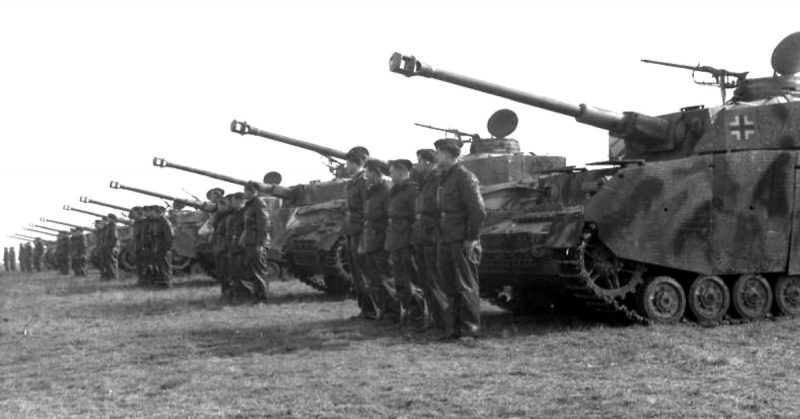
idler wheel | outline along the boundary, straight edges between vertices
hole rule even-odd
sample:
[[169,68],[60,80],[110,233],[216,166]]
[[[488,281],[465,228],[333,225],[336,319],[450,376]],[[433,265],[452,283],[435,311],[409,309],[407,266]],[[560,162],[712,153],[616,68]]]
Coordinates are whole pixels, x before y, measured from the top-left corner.
[[774,287],[774,292],[775,304],[780,314],[792,316],[800,316],[800,277],[796,276],[784,276],[777,280]]
[[731,301],[735,313],[742,318],[751,320],[765,317],[771,307],[773,297],[771,287],[764,277],[754,274],[745,274],[738,278],[734,284],[731,292],[732,296]]
[[721,320],[730,307],[730,293],[728,288],[722,279],[716,276],[701,276],[694,280],[689,289],[687,297],[689,309],[695,318],[701,322],[708,322]]
[[640,290],[638,297],[639,306],[642,314],[651,320],[656,323],[669,324],[677,323],[683,317],[686,306],[686,297],[682,286],[674,279],[668,276],[658,276],[648,280]]

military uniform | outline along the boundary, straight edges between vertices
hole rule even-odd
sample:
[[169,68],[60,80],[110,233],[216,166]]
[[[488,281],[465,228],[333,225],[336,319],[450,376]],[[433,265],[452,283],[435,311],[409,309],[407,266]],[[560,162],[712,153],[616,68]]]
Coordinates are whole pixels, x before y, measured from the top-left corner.
[[437,202],[440,215],[440,234],[438,248],[438,261],[442,288],[447,297],[447,304],[444,314],[445,329],[459,336],[477,336],[480,328],[480,302],[477,265],[479,261],[477,254],[469,254],[464,248],[465,241],[475,241],[479,239],[479,234],[486,216],[483,200],[477,177],[460,163],[456,163],[441,172],[437,196]]
[[368,281],[370,294],[376,303],[380,318],[387,318],[396,317],[399,321],[400,309],[394,282],[390,274],[389,256],[385,250],[386,234],[388,223],[388,207],[390,191],[389,183],[382,179],[378,184],[370,185],[367,191],[364,209],[364,216],[365,220],[359,252],[364,255],[364,272]]
[[37,239],[34,244],[33,253],[33,268],[37,271],[41,271],[42,269],[44,253],[44,244],[41,239]]
[[75,276],[86,276],[87,248],[86,238],[82,231],[73,231],[69,239],[69,250],[71,254],[71,266]]
[[57,268],[61,274],[65,275],[69,274],[70,265],[69,260],[70,256],[69,247],[69,236],[67,232],[58,233],[57,241],[56,239],[55,261]]
[[29,273],[33,271],[33,250],[32,246],[30,242],[24,244],[24,258],[21,262],[25,265],[25,271]]
[[364,170],[355,175],[347,182],[346,189],[347,215],[345,226],[350,254],[350,261],[354,288],[358,306],[361,310],[361,314],[369,318],[375,318],[378,313],[377,304],[374,297],[370,291],[370,286],[364,270],[366,262],[364,254],[357,252],[362,239],[364,224],[364,208],[368,186]]
[[3,260],[4,264],[4,268],[6,272],[9,271],[10,264],[9,261],[9,249],[6,247],[4,247],[4,255]]
[[16,271],[16,256],[14,247],[10,247],[9,250],[9,263],[10,271]]
[[241,283],[241,281],[245,272],[244,268],[245,260],[244,258],[245,252],[244,246],[239,243],[244,230],[244,208],[230,209],[225,219],[225,233],[223,247],[226,256],[225,265],[224,279],[229,286],[227,298],[235,298],[247,292],[247,288]]
[[436,199],[439,183],[439,173],[436,169],[421,178],[420,190],[415,203],[415,221],[412,239],[415,249],[415,258],[421,279],[422,288],[431,322],[439,327],[444,328],[443,314],[447,303],[447,298],[442,290],[438,265],[437,252],[437,246],[439,239],[439,214]]
[[169,287],[172,281],[171,251],[174,238],[174,234],[173,227],[161,208],[158,209],[159,214],[155,216],[151,222],[150,229],[150,235],[152,250],[152,263],[154,270],[155,282],[159,285]]
[[389,253],[396,291],[400,304],[403,318],[422,324],[425,319],[427,310],[420,283],[418,269],[413,256],[412,235],[415,212],[415,201],[418,194],[418,184],[411,179],[407,179],[401,183],[394,185],[391,189],[387,212],[388,216],[388,227],[386,235],[385,250]]
[[245,270],[241,278],[242,283],[250,292],[256,300],[265,301],[267,297],[268,285],[267,251],[270,244],[270,237],[269,232],[271,228],[267,206],[261,198],[255,197],[248,200],[243,210],[243,236],[241,240],[244,244]]
[[102,256],[101,258],[102,262],[101,277],[103,279],[118,279],[118,262],[119,250],[117,228],[114,217],[108,220],[108,221],[102,232],[103,240]]
[[221,291],[223,295],[229,295],[229,291],[230,285],[228,275],[229,270],[226,238],[227,236],[227,222],[230,212],[221,210],[214,213],[212,216],[213,233],[211,235],[211,240],[212,252],[214,259],[214,271],[212,276],[220,283]]
[[134,261],[137,277],[137,283],[141,285],[145,284],[144,275],[144,268],[143,237],[143,230],[145,222],[141,207],[134,207],[130,217],[133,222],[131,229],[132,233],[131,247],[132,247],[134,254]]

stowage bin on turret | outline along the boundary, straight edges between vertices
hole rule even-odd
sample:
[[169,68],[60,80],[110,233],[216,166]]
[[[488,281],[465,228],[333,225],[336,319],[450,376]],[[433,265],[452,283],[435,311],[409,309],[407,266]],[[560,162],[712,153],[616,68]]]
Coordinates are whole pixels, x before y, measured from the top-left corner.
[[513,214],[504,222],[487,226],[481,237],[485,253],[481,269],[481,285],[485,293],[498,293],[517,309],[582,302],[584,309],[646,321],[673,323],[687,315],[697,321],[714,324],[729,318],[758,319],[773,313],[800,315],[800,196],[798,162],[800,143],[800,81],[795,75],[800,69],[800,32],[783,40],[773,54],[774,77],[751,79],[739,78],[732,99],[717,108],[697,106],[655,117],[631,112],[619,114],[538,96],[437,69],[398,53],[391,57],[390,70],[406,75],[431,77],[573,117],[579,122],[611,131],[607,169],[541,174],[527,180],[527,193],[511,207]]

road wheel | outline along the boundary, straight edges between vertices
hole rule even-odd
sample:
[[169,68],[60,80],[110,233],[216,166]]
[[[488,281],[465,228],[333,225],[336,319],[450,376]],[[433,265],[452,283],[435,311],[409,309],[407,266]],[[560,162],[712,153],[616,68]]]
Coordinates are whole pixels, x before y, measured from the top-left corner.
[[753,320],[765,317],[772,305],[772,290],[765,278],[760,275],[752,274],[745,274],[737,279],[732,288],[731,297],[732,306],[735,314],[744,319]]
[[638,296],[638,300],[641,312],[646,317],[656,323],[669,324],[674,324],[681,320],[684,314],[686,306],[686,299],[684,291],[682,287],[675,279],[668,276],[658,276],[648,280],[640,289]]
[[774,292],[775,304],[779,313],[784,315],[795,316],[800,316],[800,277],[796,276],[784,276],[777,280],[774,287]]
[[712,322],[721,320],[728,310],[730,305],[730,291],[722,279],[716,276],[706,276],[702,275],[694,280],[689,289],[687,297],[689,308],[695,319],[701,322]]

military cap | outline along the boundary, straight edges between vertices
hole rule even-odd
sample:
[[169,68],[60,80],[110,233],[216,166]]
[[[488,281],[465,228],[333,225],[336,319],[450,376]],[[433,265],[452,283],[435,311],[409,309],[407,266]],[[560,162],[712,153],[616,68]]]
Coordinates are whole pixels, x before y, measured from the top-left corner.
[[226,198],[233,199],[238,199],[242,200],[247,198],[243,192],[237,192],[232,194],[231,194]]
[[418,158],[421,158],[427,161],[432,163],[436,161],[435,150],[431,149],[419,149],[421,150],[417,150],[416,154]]
[[251,182],[247,182],[244,186],[244,190],[246,191],[250,190],[251,191],[258,192],[259,190],[259,188],[256,182],[255,182],[249,181]]
[[224,196],[226,192],[221,188],[217,187],[211,189],[207,191],[206,196],[207,199],[212,200],[211,195],[216,194]]
[[463,144],[459,139],[451,138],[446,138],[435,141],[434,145],[437,150],[443,150],[451,153],[454,157],[458,157],[460,155]]
[[386,174],[387,170],[388,169],[384,163],[378,160],[374,159],[367,161],[364,166],[366,170],[372,170],[372,171],[381,173]]
[[109,213],[108,216],[108,218],[113,220],[117,220],[117,216],[115,214],[111,213]]
[[346,153],[345,158],[347,161],[351,161],[355,162],[360,163],[367,159],[369,156],[369,152],[367,148],[360,146],[356,146],[351,149]]
[[412,169],[413,165],[411,161],[406,159],[395,159],[397,160],[393,160],[389,161],[389,167],[396,167],[403,168],[410,171]]

